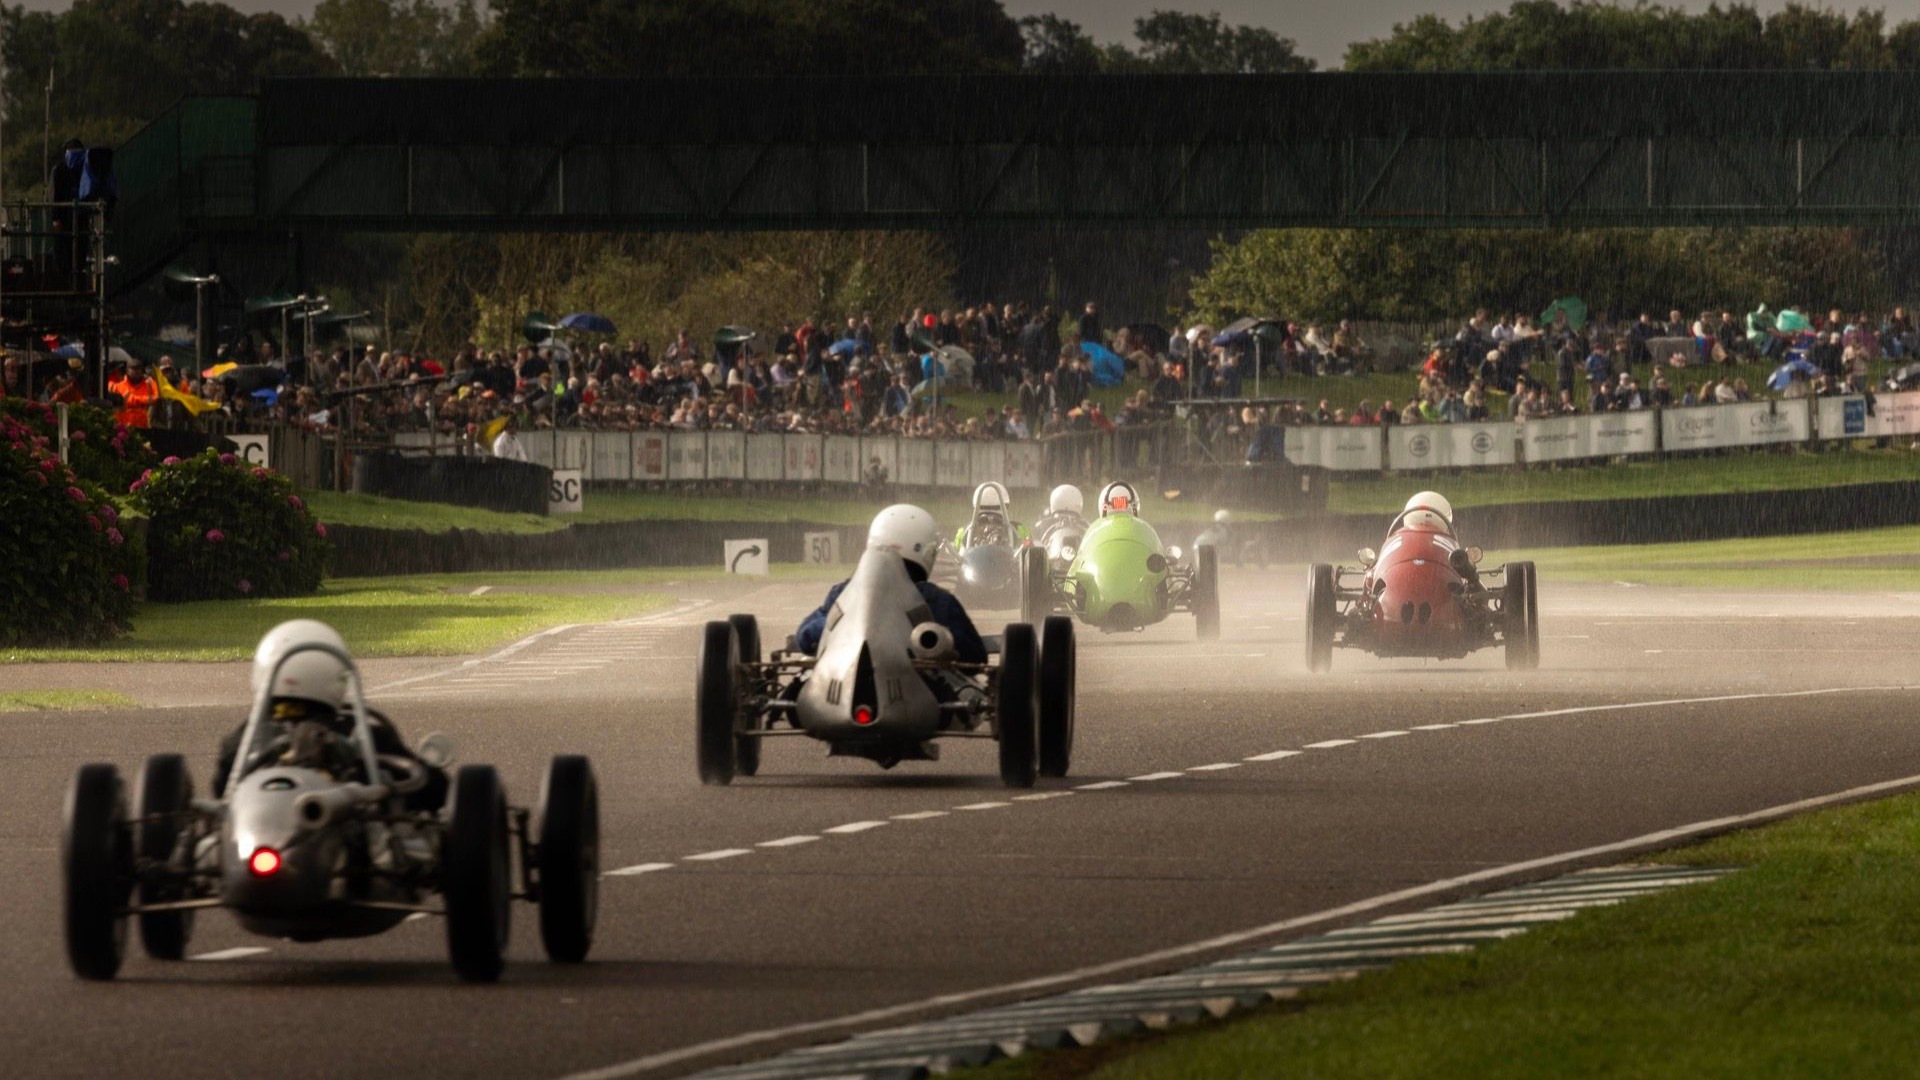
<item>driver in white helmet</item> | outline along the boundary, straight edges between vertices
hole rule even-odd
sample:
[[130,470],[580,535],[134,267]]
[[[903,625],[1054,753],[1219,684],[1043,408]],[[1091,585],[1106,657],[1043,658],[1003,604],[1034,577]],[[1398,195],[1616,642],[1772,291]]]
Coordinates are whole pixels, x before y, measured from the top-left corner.
[[1084,532],[1087,523],[1083,516],[1084,498],[1079,488],[1070,484],[1063,484],[1053,489],[1049,496],[1048,512],[1035,522],[1033,532],[1043,544],[1057,530],[1066,529]]
[[1458,545],[1454,529],[1453,512],[1449,501],[1436,492],[1423,491],[1412,496],[1390,525],[1389,535],[1405,530],[1425,532],[1438,534],[1456,542],[1449,559],[1449,565],[1471,590],[1481,588],[1478,572],[1467,549]]
[[956,532],[954,546],[961,549],[985,545],[1021,545],[1029,536],[1029,530],[1012,519],[1009,494],[1003,485],[991,481],[977,486],[972,499],[973,516],[969,524]]
[[[319,644],[346,654],[345,641],[329,624],[303,619],[281,623],[264,635],[256,649],[251,676],[254,697],[268,696],[268,721],[291,728],[303,721],[319,721],[342,738],[352,732],[348,666],[334,652],[300,647]],[[443,804],[449,786],[444,771],[421,763],[385,715],[370,709],[367,719],[376,754],[406,758],[417,763],[427,776],[427,785],[408,797],[408,805],[420,809],[436,809]],[[213,789],[216,795],[223,793],[235,763],[247,722],[243,723],[222,740]]]
[[1123,481],[1114,481],[1103,488],[1100,498],[1100,514],[1102,518],[1124,514],[1139,518],[1139,497],[1131,485]]
[[[930,513],[916,506],[901,504],[886,508],[874,518],[869,531],[867,549],[898,554],[935,621],[952,633],[956,658],[964,663],[984,663],[988,660],[985,644],[959,600],[928,580],[940,547],[940,529]],[[794,648],[808,654],[817,653],[830,611],[847,584],[844,580],[831,588],[821,606],[802,621],[794,636]]]

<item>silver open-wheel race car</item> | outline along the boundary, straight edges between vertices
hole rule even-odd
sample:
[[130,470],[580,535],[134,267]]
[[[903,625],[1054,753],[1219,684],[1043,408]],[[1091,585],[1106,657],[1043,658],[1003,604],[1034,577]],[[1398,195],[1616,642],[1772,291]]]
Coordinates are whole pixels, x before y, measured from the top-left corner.
[[952,634],[934,620],[898,555],[868,550],[835,603],[816,656],[785,648],[762,660],[757,620],[749,614],[706,623],[698,666],[696,702],[698,767],[703,783],[720,784],[758,773],[764,739],[800,735],[827,743],[829,756],[857,756],[889,768],[905,760],[938,761],[937,739],[996,739],[1000,777],[1010,787],[1031,787],[1039,776],[1066,776],[1073,747],[1076,662],[1074,629],[1070,618],[1048,617],[1038,632],[1028,623],[1009,624],[999,639],[987,638],[989,663],[966,663],[955,658]]
[[114,978],[124,958],[128,917],[136,918],[143,947],[156,960],[182,959],[199,909],[226,908],[252,933],[303,942],[368,936],[388,930],[414,914],[443,915],[452,965],[466,981],[494,981],[503,970],[513,898],[538,902],[542,940],[550,960],[582,962],[590,949],[597,917],[600,825],[597,781],[587,757],[558,755],[550,762],[537,816],[509,805],[496,770],[485,765],[464,765],[453,780],[449,808],[416,809],[408,803],[451,758],[443,736],[423,740],[420,759],[377,752],[374,725],[385,721],[366,707],[359,674],[343,651],[323,643],[290,648],[273,670],[313,650],[332,655],[347,667],[349,692],[339,720],[275,721],[264,687],[253,704],[224,792],[198,799],[183,756],[152,755],[143,766],[130,813],[122,781],[113,764],[83,765],[67,796],[63,845],[66,944],[71,967],[84,979]]

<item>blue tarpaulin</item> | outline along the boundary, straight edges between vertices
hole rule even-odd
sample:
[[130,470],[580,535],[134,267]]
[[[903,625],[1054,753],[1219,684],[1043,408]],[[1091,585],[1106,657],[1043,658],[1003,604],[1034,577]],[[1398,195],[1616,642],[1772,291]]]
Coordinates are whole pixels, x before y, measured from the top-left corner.
[[1770,389],[1776,392],[1784,392],[1791,383],[1793,373],[1798,372],[1805,378],[1810,380],[1819,374],[1819,368],[1803,358],[1796,357],[1778,367],[1769,378],[1767,384]]
[[1125,364],[1122,359],[1106,347],[1096,344],[1082,342],[1080,348],[1090,358],[1093,381],[1096,386],[1107,387],[1118,385],[1125,379]]

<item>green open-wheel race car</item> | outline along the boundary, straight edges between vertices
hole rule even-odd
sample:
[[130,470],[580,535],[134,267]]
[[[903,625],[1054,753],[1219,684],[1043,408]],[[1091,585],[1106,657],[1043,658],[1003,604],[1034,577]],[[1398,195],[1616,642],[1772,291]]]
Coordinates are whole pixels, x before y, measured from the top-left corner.
[[1032,621],[1054,612],[1069,612],[1088,624],[1106,632],[1141,630],[1179,612],[1193,613],[1199,640],[1219,639],[1220,613],[1217,555],[1212,546],[1197,546],[1189,563],[1179,547],[1164,548],[1155,530],[1138,516],[1139,498],[1130,484],[1116,481],[1101,491],[1099,518],[1090,524],[1063,570],[1050,566],[1046,549],[1032,546],[1021,550],[1022,619]]

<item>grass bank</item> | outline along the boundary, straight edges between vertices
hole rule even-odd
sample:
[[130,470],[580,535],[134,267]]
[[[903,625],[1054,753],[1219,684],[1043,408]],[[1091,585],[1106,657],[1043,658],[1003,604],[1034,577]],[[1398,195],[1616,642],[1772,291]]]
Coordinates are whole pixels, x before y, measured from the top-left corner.
[[1238,1020],[1106,1048],[1035,1055],[960,1075],[972,1080],[1171,1080],[1308,1076],[1322,1080],[1462,1077],[1540,1080],[1596,1076],[1774,1078],[1915,1076],[1912,1029],[1920,967],[1920,936],[1910,912],[1920,889],[1920,796],[1906,796],[1807,816],[1660,855],[1656,862],[1747,868],[1726,878],[1596,910],[1466,954],[1411,960]]
[[1489,564],[1528,558],[1537,562],[1544,588],[1556,581],[1567,581],[1782,591],[1889,591],[1920,590],[1920,525],[1852,532],[1650,545],[1631,545],[1488,552]]
[[0,713],[85,710],[136,707],[138,703],[132,698],[122,693],[96,690],[36,690],[0,693]]

